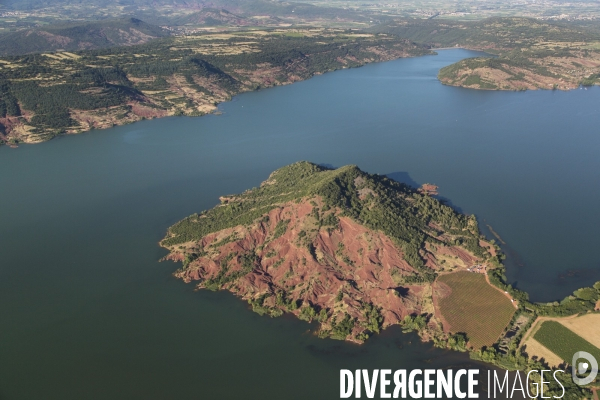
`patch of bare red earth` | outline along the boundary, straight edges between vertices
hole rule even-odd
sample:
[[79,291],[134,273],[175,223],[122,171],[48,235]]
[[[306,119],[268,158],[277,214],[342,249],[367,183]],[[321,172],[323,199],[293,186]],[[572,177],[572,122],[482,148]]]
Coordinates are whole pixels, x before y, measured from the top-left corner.
[[436,317],[441,321],[444,332],[449,333],[452,331],[452,328],[448,321],[443,317],[439,303],[439,299],[447,297],[452,293],[452,289],[449,286],[442,282],[436,281],[433,285],[433,294],[432,298]]
[[[335,230],[320,229],[312,240],[314,257],[307,246],[299,244],[301,238],[299,234],[313,208],[310,204],[304,202],[298,204],[290,203],[269,212],[269,222],[259,222],[248,228],[240,226],[207,235],[196,245],[208,252],[207,256],[197,259],[184,270],[175,274],[186,282],[203,281],[217,276],[221,269],[221,262],[232,253],[237,254],[229,263],[229,273],[242,270],[241,255],[255,252],[258,256],[258,261],[251,272],[239,279],[226,284],[224,288],[245,299],[253,299],[265,293],[275,293],[276,289],[284,289],[290,298],[333,311],[341,316],[345,312],[360,322],[365,320],[362,309],[362,302],[371,303],[381,308],[384,328],[397,323],[409,314],[421,313],[424,286],[405,286],[399,296],[392,274],[410,275],[415,271],[405,260],[403,254],[385,234],[370,230],[346,217],[340,217],[338,226]],[[275,240],[269,240],[280,220],[290,220],[287,232]],[[241,239],[226,244],[215,250],[210,245],[234,233]],[[169,258],[178,261],[183,260],[184,254],[174,249]],[[268,297],[264,305],[275,306],[275,296]],[[335,253],[342,243],[346,260]],[[341,302],[336,301],[336,296],[341,291],[345,292]],[[358,323],[352,336],[363,330]]]

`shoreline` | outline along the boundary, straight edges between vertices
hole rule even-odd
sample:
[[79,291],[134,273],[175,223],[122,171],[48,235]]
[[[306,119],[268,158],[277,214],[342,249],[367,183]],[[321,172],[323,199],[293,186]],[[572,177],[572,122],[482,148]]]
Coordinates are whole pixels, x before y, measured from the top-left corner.
[[[186,114],[179,114],[170,110],[164,110],[164,114],[147,117],[134,114],[131,120],[122,120],[112,121],[109,127],[109,121],[105,125],[81,127],[75,130],[70,130],[52,135],[49,139],[37,139],[28,141],[26,140],[11,142],[11,137],[8,133],[0,134],[0,148],[6,146],[10,148],[17,149],[21,144],[28,145],[38,144],[46,142],[58,137],[63,137],[72,136],[97,130],[99,131],[121,126],[129,125],[141,121],[159,119],[169,117],[202,117],[208,115],[220,115],[224,112],[218,109],[220,105],[231,101],[237,96],[247,93],[251,93],[282,86],[287,86],[298,82],[302,82],[321,75],[351,68],[360,68],[367,65],[398,60],[404,58],[412,58],[427,55],[429,54],[414,55],[406,54],[399,55],[389,55],[389,57],[384,55],[382,59],[377,61],[373,61],[365,60],[361,61],[361,65],[349,67],[345,65],[341,67],[323,71],[317,71],[310,76],[304,79],[290,79],[289,81],[277,82],[265,86],[259,85],[253,88],[243,88],[239,91],[230,95],[225,99],[215,102],[210,105],[210,110],[207,110],[198,115],[196,111]],[[101,109],[89,110],[92,112],[108,112],[111,110],[118,110],[122,105]],[[22,129],[27,124],[20,124],[15,127],[27,131],[27,129]],[[24,116],[17,117],[6,117],[23,120]],[[4,121],[0,120],[0,128]],[[139,103],[143,107],[146,103]],[[435,55],[431,53],[428,55]]]
[[[183,264],[173,275],[187,283],[195,282],[199,289],[231,291],[237,297],[248,302],[255,313],[274,317],[290,314],[309,322],[316,320],[321,324],[315,333],[321,338],[330,338],[360,344],[391,326],[400,325],[404,333],[415,331],[423,342],[440,348],[469,353],[471,359],[511,370],[528,370],[537,362],[521,349],[541,319],[583,315],[593,312],[595,303],[584,302],[577,292],[593,290],[594,296],[600,295],[600,281],[593,287],[579,289],[559,303],[531,303],[526,292],[513,288],[503,277],[507,267],[501,262],[499,246],[484,239],[480,230],[465,233],[466,237],[479,238],[478,247],[461,247],[453,236],[435,236],[445,245],[429,246],[426,242],[420,250],[428,263],[419,267],[410,264],[394,244],[394,232],[342,215],[335,199],[325,198],[313,182],[354,182],[339,190],[341,196],[358,191],[356,210],[367,204],[384,214],[392,194],[382,191],[377,176],[360,171],[355,165],[334,169],[320,169],[309,162],[298,162],[275,170],[260,186],[237,195],[222,197],[220,205],[185,218],[170,227],[160,245],[169,251],[168,259]],[[263,213],[257,212],[248,223],[242,206],[250,198],[268,210]],[[489,325],[483,331],[473,322],[486,320]],[[319,286],[301,286],[319,277]],[[397,288],[381,294],[378,287]],[[469,310],[461,317],[456,317],[456,310]],[[328,267],[330,261],[339,267],[332,272]],[[310,229],[315,223],[308,218],[316,218],[318,229]],[[219,226],[209,222],[218,218],[222,219]],[[456,261],[444,266],[449,255]],[[248,259],[244,252],[249,249],[254,258]],[[472,268],[486,265],[485,271]],[[406,222],[408,231],[415,226]],[[278,198],[282,192],[290,197]],[[474,251],[492,248],[496,251]],[[399,273],[395,265],[403,265]],[[292,181],[296,191],[289,189]],[[376,265],[377,277],[372,273]]]
[[429,49],[433,51],[443,50],[447,50],[460,49],[474,51],[481,51],[460,46],[455,46],[457,47],[449,47],[433,48]]
[[[459,46],[427,49],[428,53],[420,54],[410,54],[405,51],[401,54],[392,49],[381,55],[379,60],[362,59],[359,66],[351,66],[343,65],[327,70],[314,72],[308,77],[300,77],[292,72],[287,81],[271,81],[267,79],[264,84],[251,85],[251,80],[240,81],[241,87],[239,91],[229,93],[226,97],[221,96],[211,103],[203,100],[193,110],[182,113],[175,109],[151,110],[155,100],[150,96],[148,101],[136,101],[130,104],[124,104],[102,109],[83,111],[72,109],[71,113],[80,124],[77,128],[71,128],[59,133],[45,132],[40,135],[29,133],[32,127],[20,122],[29,120],[23,116],[0,119],[0,125],[5,125],[7,129],[4,134],[0,133],[0,147],[5,145],[11,148],[18,148],[20,144],[38,144],[52,139],[59,136],[68,136],[98,130],[102,130],[118,126],[128,125],[140,121],[175,116],[182,116],[199,117],[207,115],[220,115],[219,106],[241,94],[253,92],[280,86],[285,86],[310,79],[316,76],[349,68],[359,68],[369,64],[373,64],[405,58],[410,58],[428,55],[435,55],[438,50],[464,50],[478,52],[486,54],[491,58],[498,57],[481,49]],[[466,86],[461,83],[449,82],[440,78],[441,69],[463,62],[467,57],[440,69],[436,77],[440,84],[447,86],[460,87],[465,89],[512,92],[532,90],[556,90],[567,91],[587,88],[580,85],[569,87],[547,88],[543,87],[512,89],[499,87],[494,88]],[[113,114],[118,114],[123,108],[129,106],[130,108],[122,119],[115,119]],[[185,85],[176,89],[179,90],[186,89]],[[107,115],[104,118],[95,114]],[[15,131],[15,135],[10,134]]]

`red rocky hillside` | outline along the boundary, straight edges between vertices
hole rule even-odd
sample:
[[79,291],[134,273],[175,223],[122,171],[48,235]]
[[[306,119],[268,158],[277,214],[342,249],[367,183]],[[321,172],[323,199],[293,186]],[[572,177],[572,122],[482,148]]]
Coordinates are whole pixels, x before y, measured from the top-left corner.
[[387,326],[400,323],[408,316],[429,315],[428,322],[434,326],[439,323],[434,314],[431,284],[437,273],[476,264],[491,256],[482,244],[474,217],[463,216],[428,195],[381,176],[366,174],[353,165],[331,170],[303,161],[277,170],[260,187],[236,196],[222,197],[220,205],[211,210],[190,216],[172,227],[161,244],[170,250],[169,259],[183,262],[183,267],[175,273],[186,282],[196,282],[199,288],[230,291],[248,301],[255,312],[277,316],[287,311],[305,320],[320,321],[319,335],[360,342]]

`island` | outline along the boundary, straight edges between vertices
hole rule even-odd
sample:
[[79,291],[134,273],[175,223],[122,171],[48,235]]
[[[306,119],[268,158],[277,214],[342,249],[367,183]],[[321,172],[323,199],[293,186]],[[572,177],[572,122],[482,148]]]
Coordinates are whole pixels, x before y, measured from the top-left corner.
[[[461,214],[432,195],[432,191],[413,188],[380,175],[369,174],[352,165],[333,169],[306,162],[299,162],[276,170],[258,187],[237,195],[222,196],[217,207],[189,216],[172,226],[160,244],[169,250],[166,259],[183,263],[175,276],[202,289],[230,291],[245,300],[256,313],[275,317],[288,313],[318,325],[315,333],[321,337],[362,343],[371,336],[392,325],[400,325],[404,331],[416,330],[423,340],[432,341],[436,346],[471,353],[471,357],[509,369],[526,369],[548,364],[561,365],[568,361],[569,348],[559,341],[557,351],[547,339],[556,328],[545,320],[557,323],[566,317],[594,315],[600,295],[600,284],[579,290],[559,303],[530,303],[527,294],[506,284],[500,247],[480,233],[475,216]],[[598,338],[591,333],[583,340],[593,353],[600,352]],[[551,360],[539,347],[538,340],[561,355]],[[568,325],[560,326],[573,335]]]

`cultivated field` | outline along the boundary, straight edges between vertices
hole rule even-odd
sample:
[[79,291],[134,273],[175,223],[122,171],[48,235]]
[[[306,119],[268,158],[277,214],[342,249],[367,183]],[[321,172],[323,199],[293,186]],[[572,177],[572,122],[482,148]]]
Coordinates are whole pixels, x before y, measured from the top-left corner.
[[563,325],[573,331],[596,347],[600,348],[600,314],[596,313],[591,313],[571,319],[560,320]]
[[570,364],[573,354],[579,351],[585,351],[593,355],[596,359],[600,359],[600,349],[587,341],[557,321],[545,321],[534,334],[534,339]]
[[534,357],[540,360],[544,360],[549,366],[557,368],[563,362],[562,358],[552,352],[545,347],[533,338],[533,337],[529,337],[524,344],[524,348],[525,352],[529,357],[534,358]]
[[445,329],[454,332],[465,332],[469,340],[469,344],[475,348],[492,345],[501,335],[513,316],[515,309],[511,302],[502,292],[488,284],[483,274],[472,273],[463,271],[439,276],[435,284],[437,286],[445,286],[445,290],[434,290],[437,294],[436,303],[445,323]]

